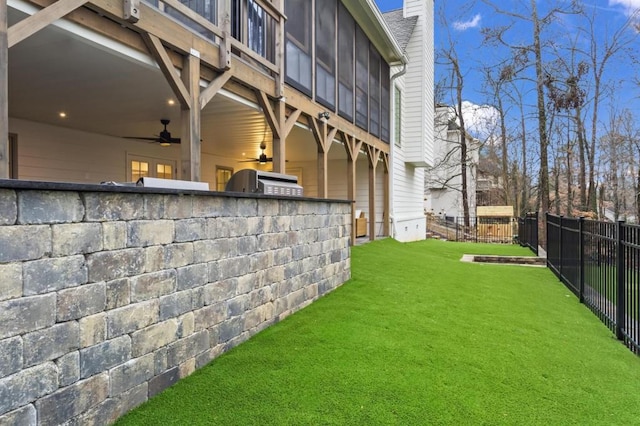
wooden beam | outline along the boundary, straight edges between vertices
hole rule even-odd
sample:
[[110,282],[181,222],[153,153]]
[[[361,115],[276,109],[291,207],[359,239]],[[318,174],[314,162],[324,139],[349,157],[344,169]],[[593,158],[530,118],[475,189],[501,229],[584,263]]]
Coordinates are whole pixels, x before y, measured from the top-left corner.
[[0,179],[6,179],[10,177],[9,163],[8,112],[8,45],[7,28],[8,24],[7,7],[7,0],[0,0]]
[[142,36],[148,47],[151,56],[155,59],[167,81],[177,98],[184,110],[185,109],[192,109],[191,99],[192,98],[186,85],[183,80],[181,80],[167,52],[159,38],[152,34],[147,33]]
[[[256,98],[258,103],[264,112],[265,118],[273,134],[274,139],[276,138],[280,138],[281,132],[281,128],[285,126],[280,126],[279,117],[277,117],[277,114],[268,97],[264,91],[256,90]],[[278,102],[279,103],[285,104],[282,102]]]
[[232,38],[231,33],[231,0],[218,0],[218,24],[222,30],[222,36],[219,42],[220,47],[219,50],[220,68],[227,70],[231,68],[231,42]]
[[293,110],[290,114],[289,117],[287,117],[283,131],[284,136],[287,137],[290,132],[300,116],[302,112],[301,110],[295,109],[297,110]]
[[[346,133],[362,141],[366,144],[374,146],[383,152],[390,152],[390,145],[384,142],[358,127],[354,124],[336,114],[332,114],[329,123],[332,127],[338,128],[338,130]],[[288,89],[286,95],[286,102],[289,107],[302,110],[304,113],[313,117],[318,117],[319,113],[326,111],[326,108],[315,102],[296,90]]]
[[[186,180],[197,181],[201,181],[201,144],[200,140],[201,124],[201,110],[199,107],[189,108],[183,106],[181,124],[182,124],[181,141],[181,179]],[[199,98],[200,62],[199,58],[193,55],[185,56],[182,72],[182,78],[185,86],[188,90],[190,94],[190,105],[196,106]]]
[[347,198],[352,201],[351,218],[351,233],[350,238],[352,246],[355,245],[356,239],[356,222],[355,211],[356,183],[357,161],[358,153],[362,142],[345,133],[342,133],[343,141],[345,148],[347,151]]
[[7,35],[9,48],[44,28],[53,22],[61,18],[86,3],[88,0],[58,0],[53,4],[18,22],[10,27]]
[[383,185],[383,236],[390,236],[390,209],[391,205],[390,200],[390,176],[389,157],[389,153],[382,153],[382,157],[384,166]]
[[[277,135],[274,133],[272,149],[273,151],[273,171],[279,173],[286,173],[286,136],[280,130]],[[286,106],[283,98],[277,101],[276,100],[275,111],[276,127],[281,130],[285,127],[286,119]]]
[[327,125],[325,121],[310,116],[308,120],[317,145],[317,174],[318,198],[328,198],[328,159],[326,146],[327,130]]
[[224,85],[228,82],[232,75],[232,72],[226,72],[214,78],[208,85],[201,93],[199,97],[199,101],[200,109],[204,108]]
[[369,161],[369,217],[370,215],[369,224],[369,238],[372,242],[376,237],[375,224],[376,226],[376,170],[380,153],[380,150],[370,145],[367,145],[367,149]]

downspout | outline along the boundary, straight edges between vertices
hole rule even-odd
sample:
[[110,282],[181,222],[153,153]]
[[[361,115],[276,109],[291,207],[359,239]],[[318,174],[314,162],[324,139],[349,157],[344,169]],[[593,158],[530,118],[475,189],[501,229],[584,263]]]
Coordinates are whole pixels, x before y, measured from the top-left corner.
[[[390,237],[395,239],[395,220],[394,213],[393,209],[395,204],[394,201],[394,181],[392,173],[390,181],[390,197],[389,216],[391,224]],[[395,80],[405,74],[407,69],[407,61],[405,56],[402,69],[390,77],[390,90],[395,89],[394,84]],[[393,145],[390,150],[391,154],[390,159],[390,165],[391,171],[393,174],[394,155],[395,139]],[[394,119],[394,136],[395,134],[395,121]],[[393,90],[394,95],[396,90]]]

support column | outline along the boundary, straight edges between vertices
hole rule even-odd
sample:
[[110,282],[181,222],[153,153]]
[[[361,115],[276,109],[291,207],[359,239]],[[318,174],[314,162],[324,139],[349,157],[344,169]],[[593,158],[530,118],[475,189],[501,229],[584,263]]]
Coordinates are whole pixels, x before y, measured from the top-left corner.
[[318,185],[318,198],[328,198],[328,153],[332,145],[333,140],[337,132],[336,128],[329,129],[327,122],[310,116],[309,120],[309,124],[317,144],[317,163]]
[[181,78],[190,96],[190,106],[183,105],[181,121],[182,126],[181,137],[181,178],[184,180],[197,181],[201,181],[201,144],[200,140],[201,124],[200,93],[200,58],[193,53],[184,58]]
[[369,237],[370,241],[375,240],[376,236],[375,228],[376,222],[376,170],[381,150],[367,144],[367,149],[369,160],[369,214],[370,218],[369,227]]
[[383,236],[390,236],[390,213],[391,209],[390,198],[390,174],[389,153],[382,153],[382,157],[384,166],[383,185],[383,204],[384,208],[383,215]]
[[352,201],[351,218],[351,246],[355,245],[356,239],[355,201],[356,193],[356,173],[357,159],[362,143],[362,142],[342,132],[342,138],[347,155],[347,179],[348,183],[347,190],[348,194],[347,195],[348,199]]
[[284,98],[280,98],[276,100],[274,106],[264,92],[256,90],[256,98],[263,111],[266,120],[273,134],[272,154],[273,158],[273,171],[279,173],[286,173],[286,138],[289,133],[295,124],[301,113],[301,110],[293,110],[287,118],[286,115],[286,106]]
[[273,133],[273,171],[277,173],[286,173],[286,135],[281,131],[285,126],[286,119],[285,112],[285,103],[282,98],[275,101],[275,109],[274,107],[275,118],[279,131]]
[[7,29],[7,0],[0,0],[0,179],[4,179],[9,178],[9,159],[8,118],[8,52]]

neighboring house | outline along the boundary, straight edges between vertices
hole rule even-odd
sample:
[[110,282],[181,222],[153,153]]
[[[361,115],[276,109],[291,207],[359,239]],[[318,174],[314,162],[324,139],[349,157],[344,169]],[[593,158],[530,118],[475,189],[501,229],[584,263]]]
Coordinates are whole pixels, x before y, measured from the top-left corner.
[[404,8],[386,13],[384,17],[409,61],[404,65],[392,67],[393,115],[393,144],[391,153],[393,174],[391,193],[392,200],[391,211],[393,222],[393,237],[401,241],[424,239],[426,234],[426,225],[423,202],[425,168],[433,164],[434,149],[433,122],[434,111],[433,100],[434,63],[433,0],[404,0]]
[[[428,170],[425,182],[425,212],[441,217],[449,217],[460,218],[464,216],[462,192],[462,174],[460,154],[462,136],[459,126],[456,122],[454,113],[449,106],[437,106],[435,117],[435,143],[434,166]],[[476,192],[478,184],[477,173],[477,166],[479,159],[479,141],[467,135],[466,141],[467,153],[467,188],[469,211],[470,217],[476,217]]]
[[[8,81],[8,96],[0,96],[0,126],[8,126],[9,138],[0,140],[0,175],[25,180],[89,183],[134,181],[143,176],[208,182],[211,190],[221,190],[232,174],[245,167],[297,175],[307,197],[355,200],[355,210],[362,210],[369,220],[368,236],[393,234],[401,240],[424,238],[424,225],[418,205],[423,193],[418,184],[431,155],[431,125],[433,81],[433,1],[406,0],[402,13],[414,30],[398,42],[372,0],[232,0],[180,2],[176,0],[141,2],[130,0],[53,3],[47,0],[9,0],[7,5],[9,54],[0,51],[0,58],[9,58],[7,68],[0,66],[0,81]],[[45,6],[47,13],[36,13]]]

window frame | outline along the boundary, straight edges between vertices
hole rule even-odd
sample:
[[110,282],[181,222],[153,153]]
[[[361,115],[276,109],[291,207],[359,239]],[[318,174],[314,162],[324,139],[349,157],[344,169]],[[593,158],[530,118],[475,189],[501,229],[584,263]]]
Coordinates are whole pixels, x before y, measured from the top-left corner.
[[398,85],[394,85],[394,144],[401,148],[402,146],[402,91]]
[[234,168],[228,166],[216,165],[215,168],[215,183],[216,191],[219,192],[224,192],[225,188],[220,189],[219,187],[218,172],[221,171],[229,172],[229,177],[224,184],[224,188],[230,179],[234,172]]
[[149,163],[149,172],[148,177],[157,178],[157,165],[161,164],[171,166],[172,174],[171,180],[177,179],[177,161],[173,159],[147,156],[130,153],[126,153],[126,178],[128,182],[133,182],[132,165],[132,161],[139,161]]

